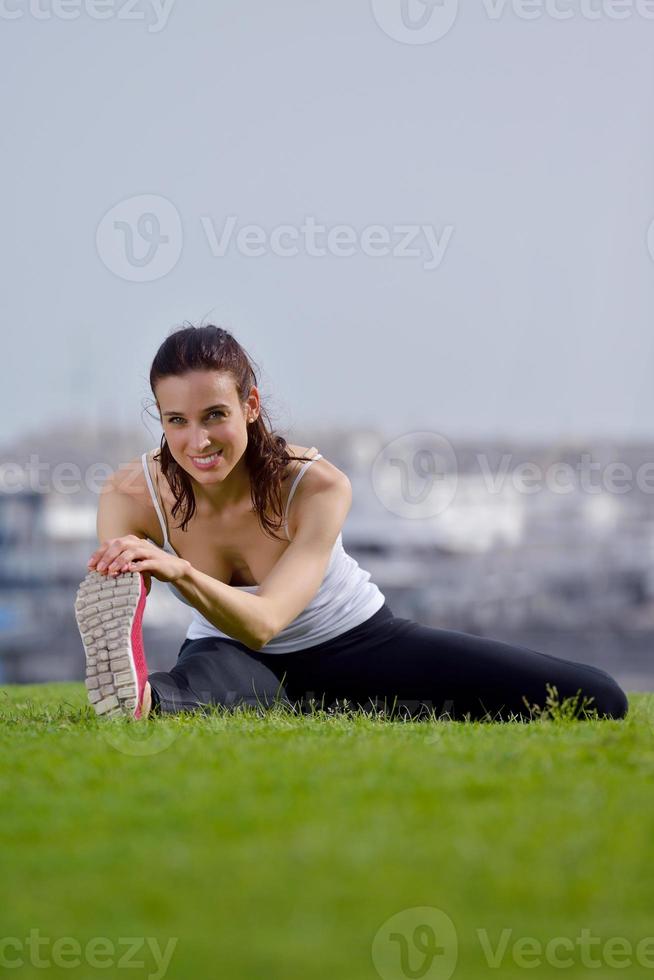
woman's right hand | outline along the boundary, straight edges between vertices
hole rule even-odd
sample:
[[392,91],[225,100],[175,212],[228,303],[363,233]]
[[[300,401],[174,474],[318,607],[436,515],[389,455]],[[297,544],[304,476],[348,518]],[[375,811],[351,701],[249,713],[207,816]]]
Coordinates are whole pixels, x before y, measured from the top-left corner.
[[88,568],[113,577],[128,571],[147,573],[164,582],[174,582],[186,575],[191,563],[177,555],[167,552],[149,540],[131,534],[102,542],[90,558],[87,564]]

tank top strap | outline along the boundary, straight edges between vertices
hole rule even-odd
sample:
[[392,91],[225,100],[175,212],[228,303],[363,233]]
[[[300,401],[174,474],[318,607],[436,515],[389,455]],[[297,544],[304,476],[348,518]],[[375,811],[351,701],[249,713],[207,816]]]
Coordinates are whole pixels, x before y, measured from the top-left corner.
[[297,487],[303,475],[314,462],[322,458],[322,454],[319,453],[311,459],[304,462],[293,482],[291,488],[286,505],[284,519],[284,524],[287,537],[289,541],[291,540],[288,528],[288,514],[291,502]]
[[141,458],[147,485],[159,520],[163,535],[163,548],[165,549],[169,543],[168,539],[166,523],[156,494],[149,470],[147,458],[147,453],[144,453]]

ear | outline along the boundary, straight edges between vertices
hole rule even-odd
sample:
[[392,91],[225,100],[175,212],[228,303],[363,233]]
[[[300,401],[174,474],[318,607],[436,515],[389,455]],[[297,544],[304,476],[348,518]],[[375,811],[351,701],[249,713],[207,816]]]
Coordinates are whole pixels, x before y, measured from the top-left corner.
[[260,413],[260,405],[259,394],[256,386],[252,386],[247,402],[246,419],[251,419],[251,421],[255,421],[258,417]]

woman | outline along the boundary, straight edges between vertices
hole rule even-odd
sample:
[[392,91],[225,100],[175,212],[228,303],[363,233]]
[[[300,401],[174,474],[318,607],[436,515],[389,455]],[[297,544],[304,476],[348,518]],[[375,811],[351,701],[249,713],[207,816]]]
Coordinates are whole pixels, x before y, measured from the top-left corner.
[[[324,707],[347,700],[350,705],[405,710],[418,715],[499,719],[533,717],[534,706],[545,708],[550,684],[560,699],[572,697],[575,717],[596,710],[601,717],[623,718],[627,711],[627,697],[609,674],[597,668],[461,632],[428,627],[394,616],[371,577],[343,550],[341,530],[352,503],[348,477],[313,448],[291,446],[267,427],[250,358],[230,333],[214,326],[180,328],[167,337],[157,352],[150,371],[150,383],[164,431],[159,452],[145,454],[108,480],[101,495],[97,527],[100,546],[89,559],[90,571],[77,592],[76,615],[86,653],[88,696],[99,714],[129,713],[138,718],[216,705],[316,703]],[[193,607],[193,619],[171,671],[148,674],[141,636],[141,621],[151,576],[167,583],[177,598]]]

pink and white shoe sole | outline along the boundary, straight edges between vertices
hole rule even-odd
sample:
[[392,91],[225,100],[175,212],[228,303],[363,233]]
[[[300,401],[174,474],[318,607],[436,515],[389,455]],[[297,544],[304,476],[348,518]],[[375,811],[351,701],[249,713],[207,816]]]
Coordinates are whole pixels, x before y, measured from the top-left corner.
[[129,572],[113,577],[90,571],[78,587],[75,603],[75,614],[86,657],[86,684],[89,700],[98,715],[114,716],[128,715],[136,719],[141,719],[144,690],[148,675],[141,628],[147,595],[143,576],[137,572]]

